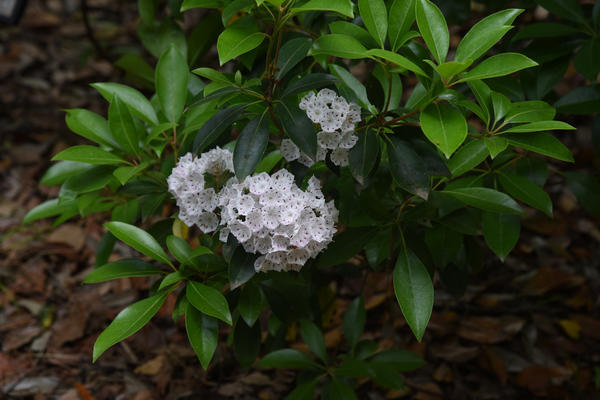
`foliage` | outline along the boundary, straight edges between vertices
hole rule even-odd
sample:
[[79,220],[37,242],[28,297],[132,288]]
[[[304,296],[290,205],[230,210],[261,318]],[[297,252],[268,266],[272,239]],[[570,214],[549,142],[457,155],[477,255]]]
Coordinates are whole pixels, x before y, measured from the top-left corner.
[[[367,315],[360,295],[351,303],[344,318],[345,354],[331,354],[325,346],[322,330],[324,311],[315,299],[330,281],[348,276],[348,259],[364,256],[366,268],[390,272],[400,308],[417,340],[423,339],[434,302],[433,278],[437,270],[445,285],[464,287],[461,278],[445,279],[445,271],[479,269],[481,261],[479,246],[483,242],[503,261],[518,241],[523,203],[552,216],[552,203],[543,188],[548,169],[545,156],[572,163],[571,153],[549,131],[574,129],[556,120],[550,93],[572,51],[557,49],[555,37],[566,36],[581,43],[574,65],[594,83],[600,63],[582,63],[583,58],[596,57],[598,8],[594,5],[591,22],[575,2],[538,1],[552,12],[559,12],[569,22],[529,25],[503,44],[509,51],[496,52],[493,48],[512,28],[522,9],[501,10],[480,20],[467,32],[453,52],[445,16],[430,0],[234,1],[185,0],[168,2],[171,17],[157,18],[156,2],[140,0],[140,40],[158,60],[154,68],[138,55],[127,55],[118,62],[137,83],[154,92],[150,98],[132,87],[116,83],[92,84],[109,103],[107,118],[84,109],[66,110],[68,128],[96,145],[73,146],[54,156],[55,163],[42,178],[42,184],[61,186],[59,195],[28,212],[25,222],[56,216],[55,226],[75,216],[111,212],[97,260],[106,260],[117,238],[147,257],[100,264],[85,281],[91,283],[133,276],[154,276],[150,296],[123,309],[94,345],[94,361],[112,345],[135,333],[158,311],[168,295],[178,296],[172,318],[184,316],[189,341],[204,368],[208,368],[222,331],[232,324],[233,350],[241,365],[252,366],[262,350],[269,350],[257,366],[302,369],[290,399],[311,398],[320,384],[324,398],[355,398],[356,379],[366,377],[387,388],[402,388],[401,373],[422,366],[421,358],[400,350],[378,351],[374,342],[360,339]],[[329,247],[297,272],[256,272],[255,257],[230,234],[221,245],[218,234],[182,223],[166,181],[174,167],[189,151],[198,156],[218,146],[233,152],[233,174],[241,180],[254,174],[290,170],[298,187],[305,189],[314,175],[323,183],[323,193],[339,209],[338,231]],[[308,92],[329,88],[360,108],[360,122],[353,131],[357,138],[344,163],[330,155],[319,158],[321,133],[298,105]],[[597,88],[590,84],[554,102],[559,112],[588,111],[597,104]],[[210,9],[187,36],[176,22],[185,13],[198,8]],[[313,356],[283,347],[286,333],[298,329]],[[283,143],[297,147],[309,162],[286,161]],[[215,42],[220,70],[208,67],[201,61]],[[591,183],[579,174],[567,175],[574,192]],[[268,340],[262,345],[263,321],[268,317]],[[523,54],[513,45],[531,39]]]

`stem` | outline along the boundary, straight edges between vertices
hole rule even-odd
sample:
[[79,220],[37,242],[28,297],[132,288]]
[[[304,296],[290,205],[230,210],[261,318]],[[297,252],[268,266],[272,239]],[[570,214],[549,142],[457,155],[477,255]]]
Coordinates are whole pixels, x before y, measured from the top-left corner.
[[383,114],[387,113],[390,104],[392,92],[392,74],[391,74],[388,69],[387,73],[388,77],[388,95],[386,101],[385,108],[384,106]]

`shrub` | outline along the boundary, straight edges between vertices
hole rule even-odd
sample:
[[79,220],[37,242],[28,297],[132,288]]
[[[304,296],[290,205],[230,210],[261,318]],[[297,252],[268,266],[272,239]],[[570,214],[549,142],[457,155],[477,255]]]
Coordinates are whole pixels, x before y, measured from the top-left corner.
[[[219,329],[231,329],[234,354],[243,366],[253,365],[260,352],[263,330],[267,326],[266,354],[258,366],[304,369],[290,398],[310,398],[320,382],[324,393],[342,393],[353,399],[355,378],[366,377],[385,387],[401,388],[401,373],[421,366],[421,358],[401,350],[378,351],[375,342],[360,339],[367,315],[360,292],[344,316],[345,354],[328,354],[321,329],[324,313],[317,294],[332,281],[373,269],[391,273],[398,305],[417,339],[422,340],[433,306],[434,290],[431,277],[436,273],[455,294],[464,290],[469,271],[482,267],[481,239],[503,261],[520,237],[521,202],[552,216],[552,202],[543,187],[549,173],[544,156],[570,162],[573,156],[549,131],[574,128],[555,119],[555,109],[544,101],[509,95],[498,87],[498,79],[538,65],[520,52],[488,53],[511,29],[522,9],[506,9],[483,18],[466,33],[453,53],[449,51],[450,35],[443,14],[430,0],[384,0],[234,1],[187,0],[171,2],[172,18],[156,19],[155,2],[140,1],[140,37],[146,48],[159,59],[154,70],[138,56],[128,55],[118,62],[132,77],[156,90],[150,99],[132,87],[108,82],[92,84],[109,103],[108,119],[85,109],[66,110],[69,129],[97,144],[74,146],[60,152],[40,183],[61,186],[59,196],[30,210],[25,222],[56,216],[55,226],[75,216],[111,212],[96,259],[96,269],[84,280],[87,284],[127,277],[153,277],[149,297],[126,307],[99,336],[93,350],[94,362],[108,348],[139,330],[160,308],[168,296],[178,296],[172,319],[184,316],[189,341],[204,368],[208,368],[219,339]],[[200,7],[221,9],[221,14],[207,12],[187,38],[176,22],[183,12]],[[284,347],[286,331],[295,326],[315,357]],[[146,256],[106,263],[117,239]],[[221,71],[198,64],[215,39]],[[355,255],[361,262],[358,270],[347,262]]]

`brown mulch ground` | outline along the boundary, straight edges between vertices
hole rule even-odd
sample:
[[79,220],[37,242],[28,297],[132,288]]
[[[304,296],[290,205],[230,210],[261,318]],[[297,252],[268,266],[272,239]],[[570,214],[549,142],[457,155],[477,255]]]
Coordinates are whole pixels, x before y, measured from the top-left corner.
[[[188,344],[182,322],[173,325],[170,315],[174,300],[168,301],[155,319],[132,338],[110,349],[96,364],[91,363],[91,348],[98,334],[123,307],[141,297],[151,284],[142,277],[86,286],[80,283],[94,265],[94,251],[103,233],[102,219],[97,216],[71,221],[54,230],[49,221],[23,226],[20,222],[27,210],[58,193],[56,189],[36,185],[54,153],[78,140],[65,126],[63,108],[84,107],[105,114],[106,104],[88,83],[121,79],[121,72],[96,56],[87,36],[76,1],[32,1],[19,27],[0,27],[0,398],[81,400],[99,399],[280,399],[294,386],[293,372],[236,368],[230,351],[220,346],[211,369],[204,373]],[[489,255],[484,269],[474,276],[465,295],[457,299],[437,284],[435,309],[423,342],[417,344],[399,313],[388,274],[371,273],[365,286],[368,321],[365,336],[377,341],[381,348],[405,348],[420,354],[428,360],[427,366],[406,375],[407,392],[387,391],[364,382],[359,389],[361,399],[407,398],[424,400],[451,399],[592,399],[600,397],[600,222],[583,212],[559,176],[553,176],[547,186],[555,202],[556,210],[553,221],[531,209],[525,218],[522,238],[513,255],[503,265]],[[107,0],[90,0],[91,17],[99,43],[111,47],[112,53],[135,44],[136,4],[117,5]],[[340,345],[340,317],[361,282],[350,282],[337,289],[340,294],[326,338],[329,349]],[[581,129],[569,142],[578,159],[577,168],[592,168],[593,156],[588,147],[589,120],[575,121]],[[128,255],[129,249],[118,245],[112,258]],[[229,332],[222,331],[222,343]]]

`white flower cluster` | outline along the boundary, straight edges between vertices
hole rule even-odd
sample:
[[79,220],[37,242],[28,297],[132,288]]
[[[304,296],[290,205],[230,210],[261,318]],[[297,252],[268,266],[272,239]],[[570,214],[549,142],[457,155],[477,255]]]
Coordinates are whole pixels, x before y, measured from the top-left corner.
[[179,210],[179,218],[188,226],[196,225],[204,232],[212,232],[217,229],[219,220],[215,212],[219,202],[217,194],[212,187],[205,188],[205,173],[218,178],[229,172],[233,172],[233,157],[230,151],[217,147],[210,151],[202,154],[200,158],[194,158],[192,154],[188,153],[180,159],[167,180],[169,190],[175,197]]
[[170,192],[174,195],[180,208],[179,218],[187,225],[197,224],[204,232],[213,232],[221,225],[219,237],[224,243],[231,233],[243,246],[246,252],[260,254],[254,265],[256,271],[279,271],[300,270],[309,258],[313,258],[329,245],[336,230],[334,226],[339,214],[332,200],[326,203],[317,178],[311,177],[305,192],[294,183],[294,176],[286,170],[280,170],[272,175],[262,173],[247,177],[241,181],[234,177],[230,178],[217,194],[213,188],[205,188],[205,174],[217,175],[233,171],[231,153],[217,148],[195,160],[190,153],[181,158],[168,180]]
[[[349,151],[356,143],[358,138],[354,133],[355,124],[361,120],[360,107],[353,103],[349,103],[342,97],[337,95],[332,89],[322,89],[317,94],[310,92],[300,101],[299,108],[305,111],[312,122],[320,124],[321,130],[317,135],[317,146],[316,162],[325,160],[327,152],[331,150],[330,159],[335,165],[342,166],[348,165],[348,157]],[[301,153],[298,147],[289,139],[283,139],[280,148],[281,154],[288,161],[296,160],[309,167],[315,162],[305,154]]]

